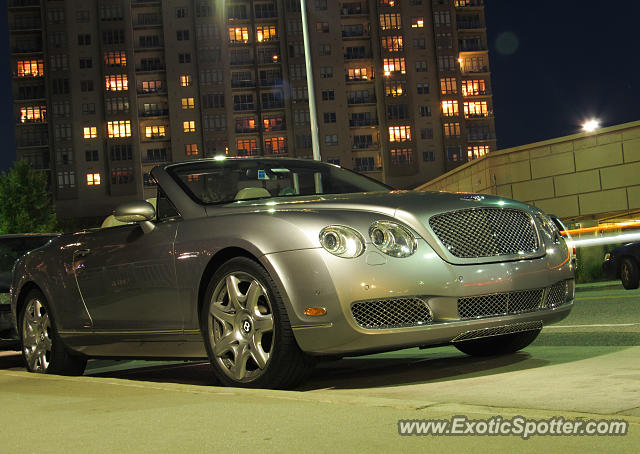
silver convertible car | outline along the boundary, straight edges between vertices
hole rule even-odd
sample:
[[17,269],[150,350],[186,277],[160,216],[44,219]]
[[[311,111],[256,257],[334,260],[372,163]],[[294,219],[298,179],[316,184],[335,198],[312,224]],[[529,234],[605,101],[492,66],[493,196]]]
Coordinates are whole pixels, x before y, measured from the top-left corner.
[[574,300],[574,274],[568,248],[551,219],[533,206],[495,196],[458,193],[395,191],[374,180],[330,164],[296,159],[229,158],[185,162],[156,167],[151,173],[157,185],[157,200],[124,203],[114,210],[117,226],[63,235],[21,258],[13,270],[11,302],[27,368],[35,373],[82,374],[88,358],[208,358],[220,383],[233,386],[289,388],[303,381],[318,360],[415,347],[453,345],[471,356],[512,353],[532,343],[544,325],[566,318]]

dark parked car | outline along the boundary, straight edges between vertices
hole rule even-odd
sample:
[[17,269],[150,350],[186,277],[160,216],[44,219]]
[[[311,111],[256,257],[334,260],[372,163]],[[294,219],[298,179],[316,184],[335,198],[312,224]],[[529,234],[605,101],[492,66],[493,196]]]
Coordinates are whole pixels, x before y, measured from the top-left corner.
[[638,289],[640,281],[640,272],[639,268],[640,260],[640,242],[633,242],[618,247],[607,253],[604,258],[603,267],[604,274],[611,279],[620,279],[625,289]]
[[11,348],[17,348],[17,335],[14,328],[13,318],[9,302],[9,291],[11,280],[11,272],[15,261],[27,252],[44,245],[51,239],[57,236],[57,234],[10,234],[8,235],[0,235],[0,348],[4,349]]

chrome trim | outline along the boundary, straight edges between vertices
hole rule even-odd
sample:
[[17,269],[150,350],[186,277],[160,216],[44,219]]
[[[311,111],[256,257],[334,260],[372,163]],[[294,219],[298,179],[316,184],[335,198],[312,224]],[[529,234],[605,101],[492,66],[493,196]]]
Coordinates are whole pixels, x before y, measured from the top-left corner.
[[492,327],[476,330],[471,330],[460,334],[451,340],[452,343],[484,338],[529,331],[541,330],[543,326],[543,322],[539,320],[535,321],[506,325],[502,325],[497,327]]

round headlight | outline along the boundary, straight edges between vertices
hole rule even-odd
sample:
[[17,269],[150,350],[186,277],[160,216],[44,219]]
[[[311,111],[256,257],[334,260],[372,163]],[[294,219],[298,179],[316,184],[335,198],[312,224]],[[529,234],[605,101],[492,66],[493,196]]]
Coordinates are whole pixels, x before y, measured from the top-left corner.
[[333,225],[325,227],[320,233],[319,238],[322,247],[334,255],[345,258],[354,258],[359,256],[364,252],[365,244],[363,237],[354,229],[344,226]]
[[374,245],[382,252],[390,256],[400,258],[409,256],[413,254],[417,246],[417,240],[410,230],[400,224],[389,221],[376,221],[369,227],[369,235]]

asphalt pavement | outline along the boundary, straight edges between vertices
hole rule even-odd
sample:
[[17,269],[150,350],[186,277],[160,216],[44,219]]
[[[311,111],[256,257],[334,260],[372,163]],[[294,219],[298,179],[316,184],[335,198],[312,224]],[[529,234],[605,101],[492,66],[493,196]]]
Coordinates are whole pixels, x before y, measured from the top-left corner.
[[[470,358],[450,347],[421,350],[413,349],[322,363],[308,382],[294,391],[250,390],[216,387],[207,363],[92,360],[84,377],[41,376],[24,372],[20,357],[12,353],[0,354],[0,404],[6,419],[0,430],[0,452],[173,452],[187,450],[194,452],[245,452],[251,450],[287,452],[366,451],[512,452],[560,452],[637,452],[640,444],[640,291],[626,291],[614,283],[578,288],[575,307],[570,316],[558,324],[545,328],[533,345],[517,354],[494,358]],[[462,414],[472,419],[517,416],[544,419],[559,416],[569,419],[621,419],[630,423],[627,436],[534,436],[525,441],[520,436],[398,436],[398,419],[445,419]]]

